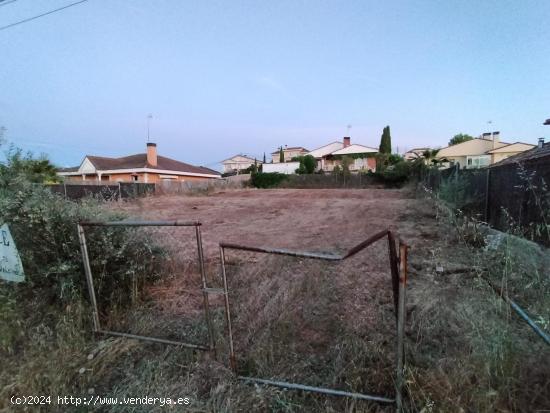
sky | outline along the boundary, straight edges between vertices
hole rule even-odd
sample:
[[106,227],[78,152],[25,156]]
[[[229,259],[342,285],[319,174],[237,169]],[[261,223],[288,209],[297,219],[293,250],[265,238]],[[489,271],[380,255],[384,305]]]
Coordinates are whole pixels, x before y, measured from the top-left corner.
[[[348,135],[353,142],[378,147],[383,126],[390,125],[394,150],[401,152],[416,147],[443,147],[455,133],[479,134],[499,129],[503,141],[536,143],[539,137],[550,136],[550,127],[541,124],[550,114],[550,1],[514,0],[307,1],[303,0],[253,1],[88,0],[82,4],[0,31],[0,125],[6,128],[5,139],[22,149],[46,154],[59,166],[77,166],[85,155],[120,156],[145,152],[148,114],[152,114],[149,139],[157,143],[159,154],[198,165],[219,168],[220,161],[240,152],[261,158],[283,144],[313,149]],[[61,7],[76,0],[17,0],[0,2],[0,27]]]

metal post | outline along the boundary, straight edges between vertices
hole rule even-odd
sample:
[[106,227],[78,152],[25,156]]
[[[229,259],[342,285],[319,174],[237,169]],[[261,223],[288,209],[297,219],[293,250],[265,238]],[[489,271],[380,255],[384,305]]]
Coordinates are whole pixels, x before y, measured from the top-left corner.
[[235,356],[232,329],[230,310],[229,301],[228,290],[228,286],[226,274],[225,259],[225,255],[223,246],[220,246],[220,255],[222,271],[224,294],[226,318],[227,325],[228,331],[229,344],[230,356],[230,365],[232,369],[236,374],[237,371],[236,358]]
[[397,354],[396,389],[396,408],[398,413],[403,412],[403,405],[402,394],[404,379],[404,341],[405,319],[406,315],[405,310],[405,297],[407,278],[407,245],[400,241],[399,246],[400,252],[399,256],[400,260],[399,283],[398,308],[397,331]]
[[489,224],[489,197],[490,191],[489,193],[490,183],[490,168],[487,168],[486,175],[486,184],[485,205],[485,214],[484,221]]
[[390,265],[392,281],[392,288],[394,303],[394,308],[397,321],[398,311],[399,284],[399,267],[397,254],[396,247],[395,238],[392,231],[388,231],[389,256],[390,260]]
[[78,224],[77,223],[77,227],[81,250],[86,278],[91,302],[92,306],[93,324],[93,331],[98,332],[101,330],[99,317],[98,313],[98,309],[93,283],[93,279],[90,265],[89,258],[84,230],[82,225]]
[[215,352],[215,343],[212,323],[211,320],[209,306],[209,300],[207,290],[207,282],[206,278],[204,260],[204,256],[202,242],[201,230],[198,224],[195,228],[197,244],[198,255],[202,286],[204,308],[208,331],[209,337],[209,344],[210,350]]
[[65,199],[67,199],[67,189],[65,181],[63,184],[64,188],[64,191]]

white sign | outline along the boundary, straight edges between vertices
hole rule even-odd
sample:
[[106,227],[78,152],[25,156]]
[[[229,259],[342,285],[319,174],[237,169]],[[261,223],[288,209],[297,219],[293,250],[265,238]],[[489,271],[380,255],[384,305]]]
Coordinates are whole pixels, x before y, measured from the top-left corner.
[[3,224],[0,228],[0,279],[16,282],[21,282],[25,280],[22,263],[18,252],[10,232],[7,224]]

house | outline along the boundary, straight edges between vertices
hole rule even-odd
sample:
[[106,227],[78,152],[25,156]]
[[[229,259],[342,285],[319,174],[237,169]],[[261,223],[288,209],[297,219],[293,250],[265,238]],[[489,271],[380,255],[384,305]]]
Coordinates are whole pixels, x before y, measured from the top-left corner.
[[436,158],[440,160],[446,159],[451,164],[459,164],[461,168],[474,168],[485,167],[517,154],[533,148],[534,145],[518,142],[512,143],[500,142],[500,132],[493,132],[491,137],[491,133],[484,133],[481,137],[443,148],[438,151]]
[[421,158],[424,156],[424,152],[431,149],[426,147],[427,148],[414,148],[406,152],[403,156],[405,160],[412,161],[416,159]]
[[[286,144],[283,149],[284,157],[284,162],[290,162],[294,158],[299,156],[303,156],[307,154],[308,150],[302,147],[287,147]],[[280,162],[280,149],[271,153],[273,163],[277,163]]]
[[519,164],[531,166],[534,170],[539,165],[545,167],[550,164],[550,143],[544,143],[544,138],[540,138],[537,145],[532,145],[531,149],[523,151],[515,155],[504,158],[492,165],[491,166],[492,169],[497,169],[501,167],[508,167],[515,166]]
[[164,181],[190,181],[214,179],[222,178],[220,173],[208,168],[195,166],[162,156],[157,154],[157,147],[155,143],[147,143],[147,152],[118,158],[103,157],[87,155],[78,167],[57,170],[59,175],[70,181],[101,181],[154,183]]
[[239,154],[227,159],[226,159],[221,162],[223,166],[223,173],[237,173],[250,167],[255,164],[259,165],[262,164],[255,159],[241,154]]
[[351,137],[344,137],[342,142],[336,141],[323,146],[308,153],[317,159],[317,170],[321,170],[327,172],[333,171],[336,166],[342,164],[342,158],[347,157],[352,160],[349,166],[350,171],[372,170],[376,170],[376,161],[375,156],[379,150],[360,144],[351,144]]

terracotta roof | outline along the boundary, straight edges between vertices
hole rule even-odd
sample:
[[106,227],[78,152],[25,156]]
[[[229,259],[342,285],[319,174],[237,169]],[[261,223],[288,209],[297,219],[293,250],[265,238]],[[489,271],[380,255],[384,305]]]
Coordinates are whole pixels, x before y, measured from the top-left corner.
[[532,149],[522,152],[516,155],[512,156],[492,165],[491,164],[491,168],[496,167],[509,165],[522,162],[537,160],[543,158],[550,158],[550,142],[543,144],[543,148],[536,146]]
[[98,170],[113,170],[122,169],[145,168],[192,173],[207,174],[213,174],[220,175],[220,172],[205,167],[192,165],[162,156],[157,156],[157,165],[153,166],[147,163],[147,155],[144,153],[118,158],[113,158],[94,156],[86,156]]

